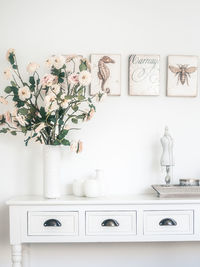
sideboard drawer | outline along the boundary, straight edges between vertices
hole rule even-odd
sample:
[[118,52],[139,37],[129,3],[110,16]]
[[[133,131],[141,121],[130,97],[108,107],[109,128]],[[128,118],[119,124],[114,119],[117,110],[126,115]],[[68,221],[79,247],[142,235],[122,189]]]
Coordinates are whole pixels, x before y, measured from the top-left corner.
[[136,233],[136,211],[99,211],[97,212],[93,211],[89,211],[91,212],[86,212],[86,235],[135,235]]
[[34,212],[28,212],[28,235],[35,236],[50,236],[69,235],[78,235],[78,212],[38,212],[32,211]]
[[180,210],[175,210],[177,211],[144,211],[144,235],[164,235],[175,234],[173,235],[180,234],[193,234],[193,211],[191,210],[184,211]]

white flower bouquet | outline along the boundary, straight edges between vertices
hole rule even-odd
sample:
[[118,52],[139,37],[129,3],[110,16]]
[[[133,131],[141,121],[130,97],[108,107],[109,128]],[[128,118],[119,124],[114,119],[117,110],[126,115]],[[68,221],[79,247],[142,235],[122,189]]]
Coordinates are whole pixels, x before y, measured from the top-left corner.
[[0,124],[2,127],[0,133],[8,133],[15,135],[22,132],[26,137],[24,141],[26,146],[31,139],[42,144],[51,145],[60,145],[69,146],[78,153],[82,151],[82,142],[80,141],[75,144],[68,140],[68,135],[69,131],[76,129],[73,125],[77,124],[81,121],[87,121],[91,119],[96,110],[92,99],[95,97],[98,102],[103,96],[103,92],[100,92],[95,96],[89,97],[86,93],[86,89],[91,80],[90,68],[90,64],[87,59],[81,58],[79,62],[79,72],[69,71],[66,66],[69,62],[74,63],[75,55],[66,57],[60,56],[53,56],[46,61],[46,65],[50,68],[50,74],[46,74],[41,79],[38,73],[39,64],[35,63],[30,63],[27,67],[27,71],[29,75],[28,81],[24,81],[20,73],[14,49],[9,49],[7,53],[7,59],[12,67],[5,70],[4,75],[10,81],[10,85],[5,88],[6,97],[0,96],[0,103],[4,104],[8,103],[7,99],[11,98],[14,105],[14,109],[5,113],[0,116]]

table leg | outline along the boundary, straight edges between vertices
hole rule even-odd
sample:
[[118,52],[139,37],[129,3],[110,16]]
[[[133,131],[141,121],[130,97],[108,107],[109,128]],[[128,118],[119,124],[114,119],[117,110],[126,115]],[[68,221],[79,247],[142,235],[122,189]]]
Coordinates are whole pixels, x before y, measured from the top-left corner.
[[15,244],[17,245],[12,245],[12,267],[22,267],[22,245],[20,244]]

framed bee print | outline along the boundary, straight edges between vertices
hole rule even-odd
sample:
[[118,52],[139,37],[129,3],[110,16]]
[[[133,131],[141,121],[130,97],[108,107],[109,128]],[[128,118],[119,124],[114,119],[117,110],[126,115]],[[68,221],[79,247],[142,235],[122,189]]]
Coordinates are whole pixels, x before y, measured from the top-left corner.
[[167,96],[176,96],[195,97],[197,96],[198,80],[198,57],[196,56],[182,56],[179,55],[175,56],[168,56],[168,71],[167,92]]
[[160,56],[158,55],[144,55],[134,54],[129,57],[129,94],[135,96],[155,96],[159,95],[160,79]]
[[113,96],[119,96],[121,93],[121,55],[115,54],[95,54],[91,55],[91,77],[92,75],[90,90],[91,95],[93,95],[99,92],[100,91],[106,92],[108,95]]

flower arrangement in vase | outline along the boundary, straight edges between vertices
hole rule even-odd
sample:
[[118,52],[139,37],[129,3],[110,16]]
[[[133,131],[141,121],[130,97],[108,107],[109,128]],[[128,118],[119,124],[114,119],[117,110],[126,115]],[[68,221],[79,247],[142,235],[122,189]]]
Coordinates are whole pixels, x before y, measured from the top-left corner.
[[[5,88],[6,97],[0,96],[0,103],[7,104],[10,97],[14,105],[13,110],[0,115],[0,133],[9,133],[13,135],[20,133],[25,134],[25,146],[32,140],[44,145],[44,182],[45,196],[52,198],[59,197],[58,172],[59,157],[56,153],[57,148],[61,145],[70,147],[74,151],[78,153],[82,151],[82,141],[73,142],[68,139],[69,132],[79,128],[72,126],[82,122],[90,120],[94,114],[96,110],[93,100],[100,101],[104,95],[102,91],[91,97],[87,95],[86,90],[91,81],[90,64],[87,59],[81,57],[79,63],[79,70],[75,73],[75,59],[77,56],[73,55],[64,57],[62,56],[53,56],[46,60],[46,65],[50,68],[50,73],[40,78],[38,71],[39,67],[38,63],[31,63],[26,67],[29,74],[28,80],[24,80],[20,72],[15,52],[13,49],[9,49],[7,53],[6,57],[11,67],[4,71],[4,76],[10,81],[10,85]],[[74,64],[73,70],[68,70],[67,65],[69,62]]]

